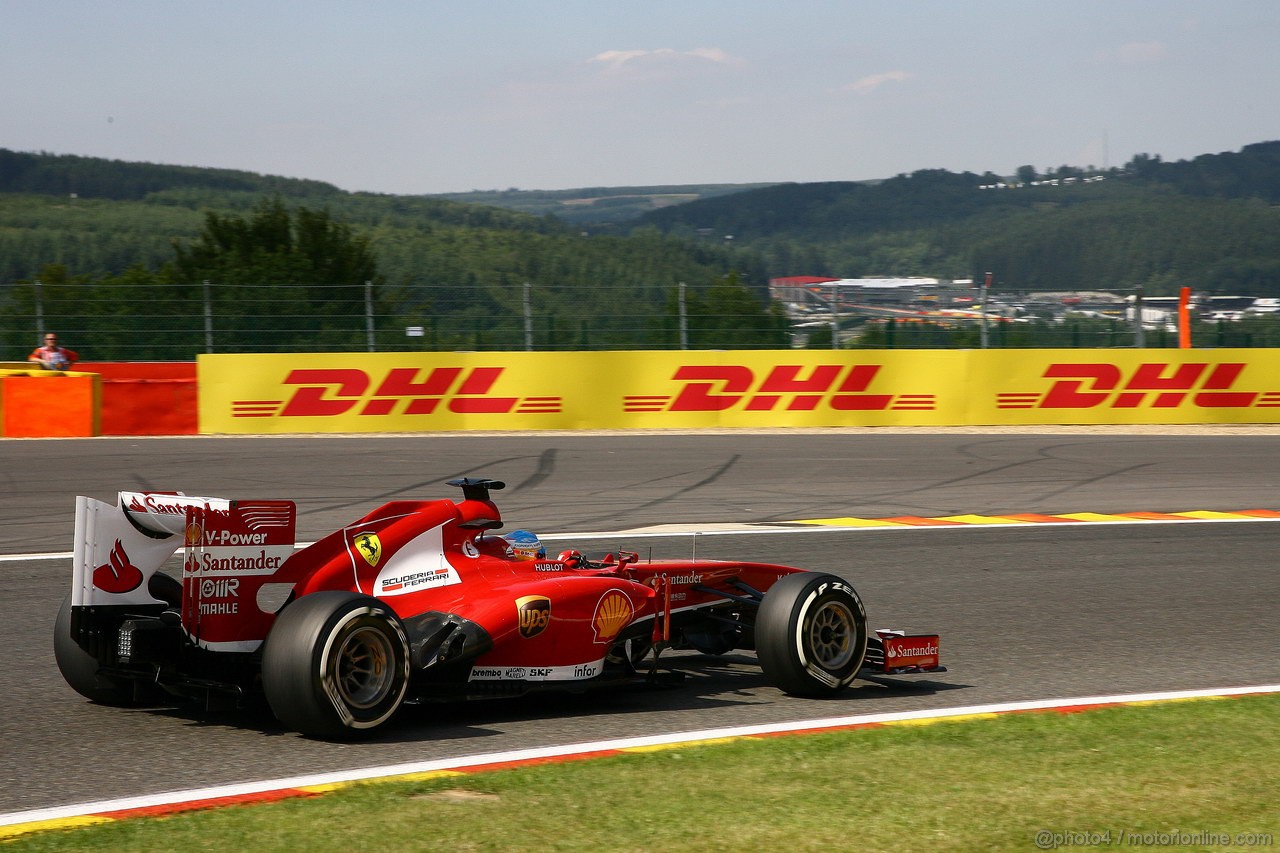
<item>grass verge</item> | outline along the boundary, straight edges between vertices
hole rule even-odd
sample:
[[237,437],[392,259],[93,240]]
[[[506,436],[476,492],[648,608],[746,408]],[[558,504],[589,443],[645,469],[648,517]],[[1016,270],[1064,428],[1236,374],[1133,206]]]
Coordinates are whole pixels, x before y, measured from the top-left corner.
[[776,850],[1026,850],[1073,847],[1276,847],[1280,826],[1280,695],[1099,709],[1073,714],[1041,713],[918,725],[894,725],[840,733],[750,739],[421,781],[353,785],[323,796],[19,836],[2,847],[9,851],[266,851],[439,850],[629,851]]

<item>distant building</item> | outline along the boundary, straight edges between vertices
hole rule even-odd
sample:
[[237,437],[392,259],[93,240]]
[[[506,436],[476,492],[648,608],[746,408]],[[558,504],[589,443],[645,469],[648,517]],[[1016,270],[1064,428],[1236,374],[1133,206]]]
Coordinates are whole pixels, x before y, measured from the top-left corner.
[[[1139,320],[1144,328],[1177,330],[1179,296],[1147,296],[1141,300],[1141,317],[1135,316],[1137,294],[1132,290],[1012,291],[984,293],[972,278],[951,280],[928,277],[869,277],[853,279],[815,276],[788,276],[769,280],[770,297],[781,303],[792,324],[794,346],[802,346],[811,329],[838,327],[841,340],[855,335],[862,324],[888,321],[933,323],[946,326],[991,321],[1021,323],[1035,321],[1062,323],[1081,318],[1132,324]],[[1229,323],[1251,318],[1280,318],[1280,298],[1209,294],[1193,291],[1187,308],[1194,319],[1215,323]]]
[[859,305],[905,305],[921,301],[936,301],[938,292],[951,283],[943,279],[924,277],[868,277],[852,279],[842,279],[806,276],[795,276],[771,279],[769,285],[771,298],[798,309],[813,308],[828,308],[833,299],[842,310]]
[[800,305],[805,304],[814,298],[814,293],[820,293],[822,286],[839,280],[828,277],[806,276],[792,276],[769,279],[769,292],[772,299],[785,303]]

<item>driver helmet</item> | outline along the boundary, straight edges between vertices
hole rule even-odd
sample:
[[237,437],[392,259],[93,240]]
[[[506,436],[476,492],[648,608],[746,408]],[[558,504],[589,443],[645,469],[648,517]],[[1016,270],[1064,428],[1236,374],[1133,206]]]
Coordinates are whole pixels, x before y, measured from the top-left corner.
[[535,534],[526,530],[515,530],[501,537],[507,543],[506,554],[508,558],[521,561],[530,561],[545,558],[546,553],[545,548]]

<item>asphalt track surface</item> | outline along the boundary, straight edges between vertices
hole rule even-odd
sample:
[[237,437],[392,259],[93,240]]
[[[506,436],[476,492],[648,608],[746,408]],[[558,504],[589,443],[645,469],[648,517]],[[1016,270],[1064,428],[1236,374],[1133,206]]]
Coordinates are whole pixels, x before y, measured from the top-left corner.
[[[69,583],[69,559],[37,556],[0,559],[0,649],[0,813],[195,787],[585,741],[770,722],[1038,699],[1280,683],[1280,522],[807,530],[696,537],[698,557],[747,557],[839,573],[856,583],[874,625],[941,632],[946,674],[886,684],[864,682],[835,700],[788,698],[764,682],[750,654],[672,656],[669,663],[686,676],[680,685],[506,701],[409,707],[386,736],[358,745],[312,741],[282,730],[266,713],[215,714],[173,709],[122,710],[88,704],[62,683],[51,652],[51,622]],[[69,551],[75,494],[111,499],[119,489],[175,490],[220,497],[294,499],[299,505],[299,540],[314,539],[390,498],[451,496],[443,481],[463,475],[503,478],[509,487],[496,495],[509,529],[522,526],[559,539],[565,534],[623,530],[670,523],[779,522],[820,517],[1040,513],[1280,509],[1280,435],[887,434],[821,432],[766,435],[605,435],[119,439],[0,441],[0,556]],[[633,538],[632,549],[658,556],[687,556],[696,545],[691,534]],[[580,542],[593,550],[612,543],[610,537]]]

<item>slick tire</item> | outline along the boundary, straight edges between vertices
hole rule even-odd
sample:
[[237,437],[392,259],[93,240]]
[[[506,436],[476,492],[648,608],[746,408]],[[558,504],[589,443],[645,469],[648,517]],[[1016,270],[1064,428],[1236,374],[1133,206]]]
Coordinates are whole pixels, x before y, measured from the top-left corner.
[[757,655],[765,676],[772,684],[788,694],[809,697],[829,696],[841,691],[853,681],[862,665],[868,641],[867,622],[863,604],[852,586],[836,575],[802,572],[784,576],[767,591],[758,612],[755,629]]
[[630,676],[634,676],[640,672],[646,658],[652,650],[652,645],[648,637],[638,637],[630,639],[614,642],[606,656],[606,665]]
[[56,663],[64,679],[70,687],[82,696],[98,704],[123,707],[140,704],[131,682],[114,680],[99,674],[100,665],[97,659],[85,651],[76,643],[71,634],[71,600],[68,596],[62,603],[55,620],[54,633],[54,650]]
[[389,723],[404,702],[410,679],[410,647],[402,621],[386,604],[374,598],[350,592],[324,591],[303,596],[284,608],[273,625],[264,645],[262,672],[263,689],[272,712],[286,726],[307,736],[331,739],[352,739],[370,735]]

